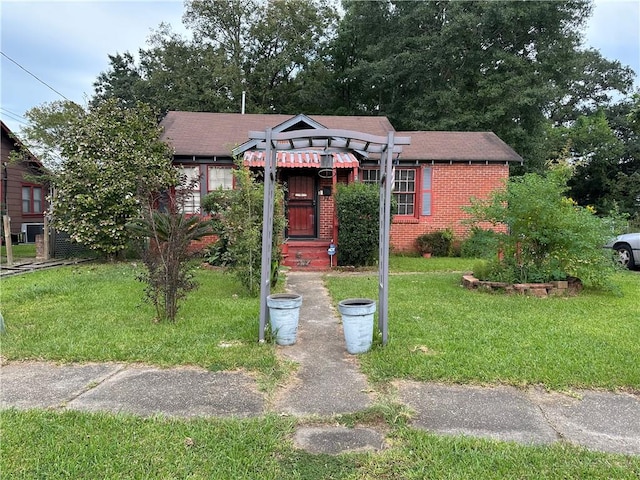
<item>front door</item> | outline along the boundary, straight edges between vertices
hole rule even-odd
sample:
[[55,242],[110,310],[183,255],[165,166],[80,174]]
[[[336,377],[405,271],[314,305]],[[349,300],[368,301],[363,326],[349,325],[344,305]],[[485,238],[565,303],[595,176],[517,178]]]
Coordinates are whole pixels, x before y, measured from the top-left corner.
[[316,194],[315,176],[306,175],[290,175],[288,181],[287,199],[288,217],[288,237],[297,237],[316,238]]

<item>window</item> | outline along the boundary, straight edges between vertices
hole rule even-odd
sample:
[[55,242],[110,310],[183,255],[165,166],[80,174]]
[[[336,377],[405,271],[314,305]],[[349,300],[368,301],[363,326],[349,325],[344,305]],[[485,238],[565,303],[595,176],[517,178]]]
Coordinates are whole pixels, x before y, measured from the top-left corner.
[[232,168],[219,167],[213,166],[208,166],[208,182],[207,187],[209,192],[220,188],[224,190],[229,190],[233,188],[233,172]]
[[397,169],[395,172],[395,179],[393,191],[397,201],[397,215],[414,215],[415,194],[416,176],[416,170],[412,169]]
[[[395,169],[395,178],[393,190],[393,194],[396,200],[397,208],[395,212],[396,215],[414,215],[415,209],[416,169]],[[363,183],[379,183],[379,169],[363,169],[361,172],[361,179]]]
[[22,212],[25,214],[39,214],[43,212],[43,202],[42,187],[38,186],[22,186]]
[[199,213],[200,207],[200,171],[199,166],[187,167],[182,166],[178,169],[182,178],[186,177],[186,184],[191,193],[185,195],[184,204],[184,213]]

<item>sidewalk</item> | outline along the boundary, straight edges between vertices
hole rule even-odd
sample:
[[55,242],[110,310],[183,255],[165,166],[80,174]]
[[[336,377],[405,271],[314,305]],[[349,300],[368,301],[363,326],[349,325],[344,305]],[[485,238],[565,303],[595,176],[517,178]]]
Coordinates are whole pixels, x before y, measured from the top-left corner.
[[[35,408],[68,410],[123,412],[146,416],[161,414],[180,417],[257,417],[271,412],[299,417],[328,419],[336,414],[357,412],[375,404],[376,397],[358,368],[358,359],[346,352],[339,319],[323,286],[321,273],[291,272],[288,276],[288,289],[304,296],[296,345],[278,348],[281,355],[299,364],[294,380],[278,390],[271,403],[259,389],[251,376],[237,372],[213,372],[191,367],[161,369],[150,366],[115,364],[86,364],[60,365],[43,362],[16,362],[0,367],[0,408]],[[575,397],[533,388],[523,390],[505,386],[485,387],[399,381],[395,383],[397,399],[414,411],[412,427],[444,435],[464,435],[530,444],[550,444],[556,442],[567,442],[600,451],[640,455],[640,397],[631,394],[588,391],[578,391]],[[298,428],[295,439],[297,445],[315,453],[334,453],[365,449],[377,450],[385,446],[384,432],[371,428],[349,428],[331,426],[303,427]]]

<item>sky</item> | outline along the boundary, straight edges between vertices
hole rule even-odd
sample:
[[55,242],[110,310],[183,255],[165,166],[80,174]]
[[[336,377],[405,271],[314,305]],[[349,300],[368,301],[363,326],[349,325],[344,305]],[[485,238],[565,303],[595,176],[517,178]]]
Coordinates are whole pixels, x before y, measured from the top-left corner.
[[[0,4],[1,30],[0,51],[0,117],[14,133],[18,133],[21,126],[25,124],[24,113],[31,108],[64,98],[86,105],[93,92],[93,84],[99,74],[109,68],[108,55],[127,52],[137,53],[140,48],[147,48],[146,39],[163,22],[170,24],[174,32],[185,34],[181,19],[185,9],[181,0],[80,0],[72,1],[56,0],[42,1],[20,0],[3,0]],[[596,0],[593,13],[585,31],[585,45],[600,50],[605,58],[630,66],[636,73],[636,86],[640,88],[640,0]]]

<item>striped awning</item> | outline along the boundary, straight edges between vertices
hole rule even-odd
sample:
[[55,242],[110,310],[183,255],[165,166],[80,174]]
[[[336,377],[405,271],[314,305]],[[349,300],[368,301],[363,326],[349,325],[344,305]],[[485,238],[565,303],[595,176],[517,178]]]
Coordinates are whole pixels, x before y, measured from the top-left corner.
[[[320,151],[277,151],[277,168],[326,168],[325,162],[322,161],[322,157],[328,154]],[[347,152],[332,152],[328,153],[333,157],[333,168],[352,168],[356,167],[360,164],[354,154]],[[265,167],[265,151],[248,151],[244,153],[244,165],[252,167]]]

